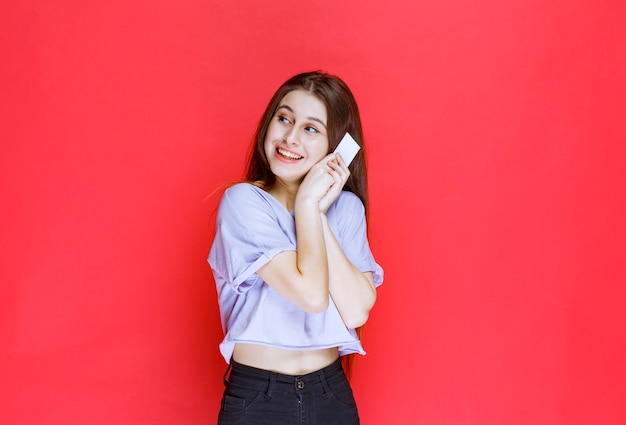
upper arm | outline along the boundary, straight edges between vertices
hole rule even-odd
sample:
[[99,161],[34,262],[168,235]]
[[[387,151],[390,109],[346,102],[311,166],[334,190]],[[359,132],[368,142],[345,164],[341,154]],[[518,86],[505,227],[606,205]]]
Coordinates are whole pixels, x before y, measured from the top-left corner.
[[367,226],[364,206],[358,197],[350,192],[347,192],[339,199],[342,205],[336,205],[331,213],[336,214],[337,229],[332,229],[336,235],[338,240],[345,255],[356,268],[365,274],[368,279],[372,283],[375,288],[382,284],[383,278],[383,271],[379,264],[376,263],[370,247],[367,232]]
[[257,271],[281,252],[294,251],[296,247],[295,240],[291,235],[290,229],[284,227],[288,226],[288,221],[282,221],[268,204],[251,188],[234,186],[225,193],[220,204],[216,225],[216,232],[208,259],[213,270],[223,278],[233,290],[242,294],[260,281]]

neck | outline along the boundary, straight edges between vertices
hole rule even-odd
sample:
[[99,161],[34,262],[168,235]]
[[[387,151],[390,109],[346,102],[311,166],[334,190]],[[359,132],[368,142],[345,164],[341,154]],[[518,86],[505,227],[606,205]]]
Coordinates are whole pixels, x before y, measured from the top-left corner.
[[287,183],[283,181],[277,179],[273,186],[264,189],[269,193],[275,198],[290,212],[294,210],[295,200],[297,192],[299,187],[299,183]]

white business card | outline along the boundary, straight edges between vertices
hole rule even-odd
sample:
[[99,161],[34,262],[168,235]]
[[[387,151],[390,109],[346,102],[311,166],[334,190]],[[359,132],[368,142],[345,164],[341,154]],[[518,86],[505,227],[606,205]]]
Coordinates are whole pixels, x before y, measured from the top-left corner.
[[350,134],[347,132],[338,145],[334,152],[335,153],[339,153],[348,167],[360,149],[360,147]]

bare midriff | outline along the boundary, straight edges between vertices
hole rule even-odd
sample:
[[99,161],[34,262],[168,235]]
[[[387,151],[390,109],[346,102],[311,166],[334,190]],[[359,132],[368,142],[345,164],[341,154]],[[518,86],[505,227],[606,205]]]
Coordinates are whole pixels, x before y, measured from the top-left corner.
[[232,359],[238,363],[250,366],[257,368],[290,375],[303,375],[318,370],[327,366],[334,362],[339,357],[337,347],[315,350],[290,350],[254,344],[242,343],[237,343],[235,346]]

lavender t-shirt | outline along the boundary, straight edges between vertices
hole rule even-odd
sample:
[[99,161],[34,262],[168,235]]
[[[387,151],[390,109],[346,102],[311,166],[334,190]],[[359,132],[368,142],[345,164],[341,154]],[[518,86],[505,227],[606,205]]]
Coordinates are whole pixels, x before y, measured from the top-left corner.
[[[225,360],[230,361],[235,343],[239,342],[252,343],[287,349],[302,350],[338,347],[340,355],[355,353],[365,354],[355,330],[346,328],[331,298],[328,309],[324,312],[315,314],[307,313],[288,300],[263,281],[256,272],[279,252],[296,250],[296,238],[294,216],[270,194],[252,184],[242,183],[233,186],[226,191],[220,203],[216,226],[216,234],[208,259],[216,281],[222,327],[226,335],[219,348]],[[328,223],[348,259],[362,272],[372,272],[375,285],[379,286],[383,280],[383,270],[374,260],[367,239],[364,208],[359,198],[351,192],[343,191],[327,211]]]

